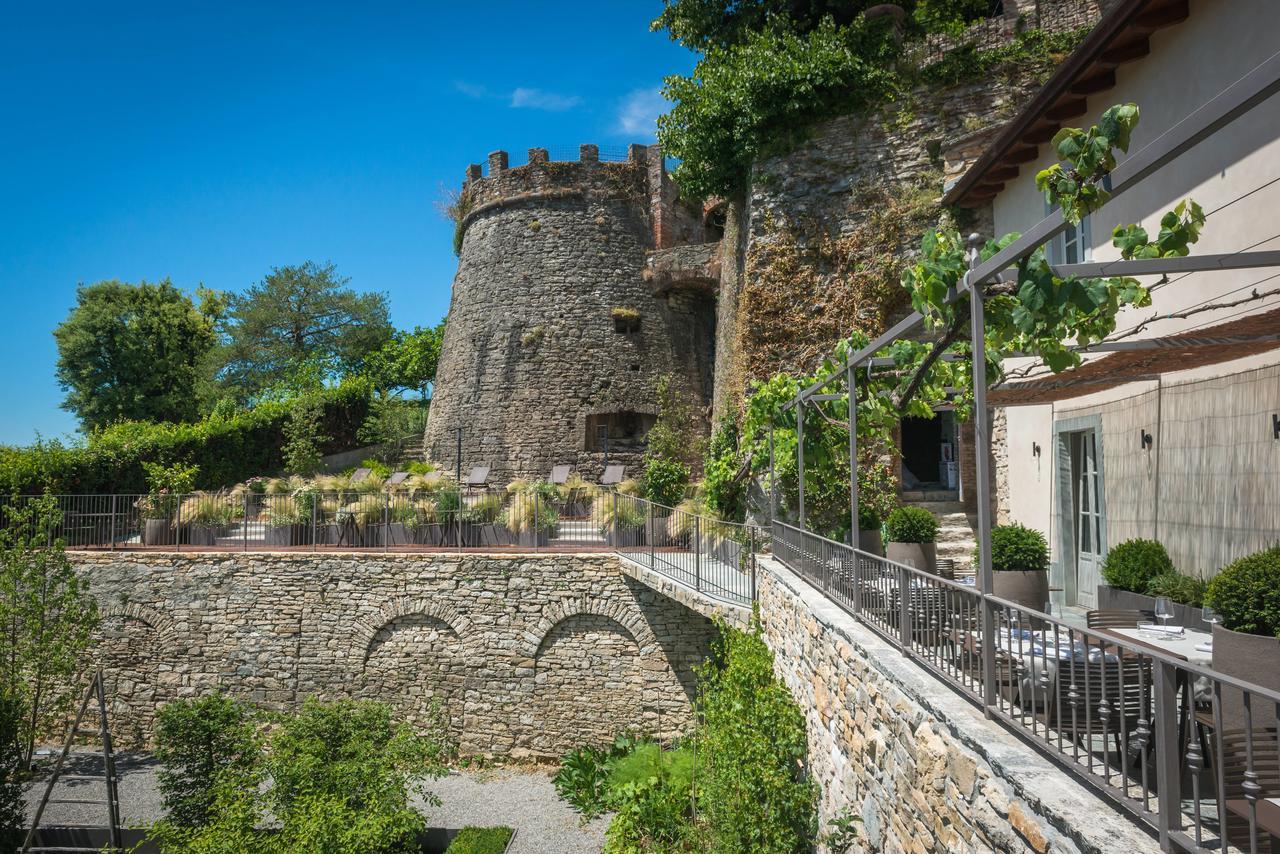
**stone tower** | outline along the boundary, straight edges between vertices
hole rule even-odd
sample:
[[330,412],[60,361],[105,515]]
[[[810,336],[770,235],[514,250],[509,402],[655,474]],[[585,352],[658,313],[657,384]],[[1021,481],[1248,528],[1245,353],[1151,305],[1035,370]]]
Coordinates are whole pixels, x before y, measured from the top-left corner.
[[610,462],[628,464],[628,476],[638,476],[645,435],[657,416],[655,384],[666,373],[700,412],[710,403],[714,368],[716,256],[707,240],[717,237],[715,226],[704,225],[703,210],[680,202],[656,146],[631,145],[625,162],[601,162],[596,145],[582,145],[578,161],[551,162],[545,149],[529,149],[528,164],[509,169],[506,151],[489,154],[487,176],[478,165],[469,166],[461,197],[459,262],[426,434],[427,453],[451,470],[457,462],[458,428],[461,432],[463,472],[475,465],[489,465],[496,484],[517,476],[546,477],[554,465],[569,464],[591,479],[601,473],[607,443]]

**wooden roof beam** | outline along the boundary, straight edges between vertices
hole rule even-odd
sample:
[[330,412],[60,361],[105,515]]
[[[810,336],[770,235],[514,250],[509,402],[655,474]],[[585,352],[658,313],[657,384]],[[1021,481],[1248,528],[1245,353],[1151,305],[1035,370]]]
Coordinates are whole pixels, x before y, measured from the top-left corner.
[[1103,70],[1072,85],[1069,91],[1075,95],[1085,96],[1097,93],[1112,88],[1116,85],[1116,78],[1114,68]]
[[1136,27],[1144,29],[1157,30],[1180,23],[1189,17],[1189,5],[1188,0],[1173,0],[1161,6],[1149,9],[1139,14],[1135,20]]
[[1062,121],[1083,115],[1087,110],[1087,100],[1083,98],[1069,98],[1061,100],[1045,113],[1046,117],[1055,121]]
[[1147,56],[1150,52],[1149,40],[1144,37],[1109,49],[1100,56],[1100,62],[1114,66],[1124,64]]

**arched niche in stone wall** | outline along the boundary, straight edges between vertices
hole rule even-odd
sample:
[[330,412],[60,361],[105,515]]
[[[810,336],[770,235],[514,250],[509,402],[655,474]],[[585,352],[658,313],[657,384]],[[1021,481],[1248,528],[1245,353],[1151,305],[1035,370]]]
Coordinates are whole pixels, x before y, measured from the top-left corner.
[[[125,749],[141,747],[152,741],[157,707],[178,697],[182,676],[173,658],[174,633],[172,621],[153,609],[133,603],[102,608],[100,622],[91,643],[96,662],[102,665],[111,733],[116,747]],[[76,686],[77,695],[83,691],[84,685]]]
[[543,637],[533,657],[534,666],[531,726],[528,730],[527,748],[536,754],[559,755],[578,745],[609,743],[619,731],[650,729],[642,707],[645,696],[646,676],[641,646],[631,630],[612,617],[596,613],[575,613],[555,623]]
[[469,624],[452,609],[437,602],[401,600],[385,605],[378,626],[368,622],[357,628],[357,646],[353,653],[358,660],[358,672],[354,673],[353,693],[362,698],[378,700],[389,704],[403,720],[425,731],[443,725],[453,740],[460,738],[464,708],[468,661],[465,633]]

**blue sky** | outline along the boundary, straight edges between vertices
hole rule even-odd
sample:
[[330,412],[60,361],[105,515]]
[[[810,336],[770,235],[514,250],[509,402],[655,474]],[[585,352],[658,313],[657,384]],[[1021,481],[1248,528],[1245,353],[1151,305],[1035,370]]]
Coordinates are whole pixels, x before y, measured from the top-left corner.
[[76,421],[60,408],[52,330],[73,306],[76,284],[114,278],[132,282],[170,277],[180,288],[244,289],[277,265],[331,260],[356,289],[386,291],[397,326],[432,325],[446,312],[455,262],[451,247],[452,225],[434,209],[443,187],[458,187],[467,165],[502,147],[521,162],[528,146],[575,149],[583,141],[610,147],[652,140],[653,119],[664,107],[657,92],[664,74],[688,72],[695,57],[647,27],[661,2],[551,3],[19,3],[9,0],[0,25],[0,338],[0,444],[73,434]]

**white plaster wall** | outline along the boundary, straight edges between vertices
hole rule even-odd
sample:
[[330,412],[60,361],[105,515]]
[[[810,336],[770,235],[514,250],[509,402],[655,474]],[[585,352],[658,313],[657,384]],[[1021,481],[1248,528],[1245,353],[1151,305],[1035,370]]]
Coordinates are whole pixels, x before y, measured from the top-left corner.
[[[1040,531],[1052,543],[1054,538],[1051,528],[1051,501],[1053,482],[1052,405],[1012,407],[1006,410],[1007,424],[1006,452],[1008,456],[1009,517],[1012,521]],[[1033,454],[1033,444],[1040,447],[1039,457]]]
[[[1210,215],[1200,242],[1192,250],[1197,254],[1280,248],[1280,181],[1220,210],[1216,209],[1280,176],[1280,97],[1273,97],[1093,214],[1091,233],[1095,261],[1119,257],[1109,241],[1115,225],[1140,221],[1154,236],[1161,215],[1187,196],[1194,198]],[[1188,20],[1152,35],[1150,56],[1116,69],[1117,87],[1089,97],[1087,114],[1068,121],[1072,126],[1089,127],[1111,104],[1137,102],[1142,113],[1129,150],[1135,153],[1280,49],[1280,6],[1273,0],[1192,0]],[[1241,288],[1278,271],[1244,270],[1190,275],[1154,290],[1152,308],[1124,312],[1117,328],[1124,329],[1153,314],[1179,311]],[[1025,165],[993,202],[996,234],[1026,230],[1044,217],[1045,201],[1034,185],[1034,174],[1057,161],[1049,144],[1043,144],[1038,161]],[[1242,309],[1227,309],[1184,320],[1163,320],[1149,327],[1147,334],[1162,335],[1235,317]],[[1279,295],[1250,309],[1280,307]],[[1261,291],[1277,287],[1277,279],[1260,287]]]

